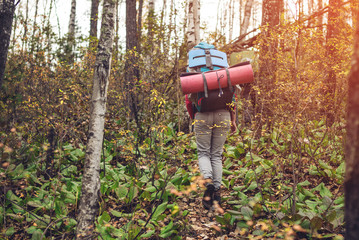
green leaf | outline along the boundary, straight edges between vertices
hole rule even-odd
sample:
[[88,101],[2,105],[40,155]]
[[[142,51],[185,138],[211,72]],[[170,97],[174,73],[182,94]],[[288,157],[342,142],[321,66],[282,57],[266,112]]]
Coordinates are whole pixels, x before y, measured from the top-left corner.
[[135,184],[134,186],[131,186],[129,190],[128,197],[129,198],[128,201],[130,202],[135,198],[137,197],[139,190],[138,192],[138,188]]
[[108,212],[106,211],[105,210],[101,216],[100,215],[98,222],[99,220],[99,223],[103,224],[103,222],[108,222],[112,219],[111,218]]
[[253,211],[250,207],[246,206],[244,206],[241,208],[241,212],[243,215],[244,216],[248,219],[251,219],[253,215]]
[[226,169],[223,169],[223,174],[226,175],[233,175],[234,173],[233,172]]
[[321,228],[323,224],[323,220],[320,217],[316,216],[312,218],[310,224],[311,228],[317,230]]
[[319,164],[323,169],[332,170],[332,167],[323,161],[321,160],[318,161]]
[[152,219],[156,221],[159,216],[167,209],[167,202],[163,202],[165,203],[160,204],[156,209],[152,216]]
[[328,190],[329,189],[325,187],[324,183],[319,184],[316,188],[313,188],[318,191],[319,191],[320,195],[323,197],[325,196],[332,197],[332,193]]
[[115,210],[111,210],[110,212],[113,216],[118,217],[122,217],[122,212],[117,211]]
[[31,240],[41,240],[42,239],[42,235],[43,235],[41,230],[39,229],[37,229],[37,230],[33,232]]
[[238,211],[232,210],[227,210],[228,214],[229,212],[230,214],[235,216],[242,215],[242,213]]
[[116,188],[115,192],[117,196],[120,200],[124,199],[127,195],[128,192],[128,188],[123,185],[119,185],[117,189]]
[[298,182],[298,186],[303,186],[301,187],[305,186],[309,186],[311,183],[307,180],[304,181],[299,183]]
[[11,227],[7,229],[5,233],[6,236],[11,236],[16,232],[14,228],[15,227]]
[[257,183],[254,181],[252,181],[250,185],[247,189],[249,191],[253,190],[257,188]]
[[171,231],[164,233],[162,233],[158,236],[162,238],[167,238],[171,236],[173,233],[177,233],[177,231],[175,230],[171,230]]
[[171,229],[172,231],[173,225],[173,221],[171,221],[168,225],[161,229],[161,234],[163,234],[169,232]]
[[155,232],[155,230],[150,230],[140,236],[140,240],[142,238],[148,238],[152,236]]
[[39,208],[43,207],[43,206],[40,202],[36,201],[31,201],[27,202],[27,206],[28,205],[32,207]]

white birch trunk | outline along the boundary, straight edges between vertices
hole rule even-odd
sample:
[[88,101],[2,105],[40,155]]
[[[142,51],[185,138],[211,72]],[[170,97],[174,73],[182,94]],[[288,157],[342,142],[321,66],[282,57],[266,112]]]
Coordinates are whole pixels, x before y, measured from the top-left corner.
[[98,46],[98,52],[96,58],[93,80],[93,92],[91,102],[91,109],[90,122],[84,168],[82,183],[82,189],[79,210],[77,232],[77,238],[89,237],[95,227],[94,222],[98,214],[100,187],[100,164],[106,108],[107,94],[111,64],[111,59],[113,46],[114,36],[115,8],[115,1],[111,0],[104,0],[103,7],[103,13],[101,29],[101,34]]
[[198,0],[191,0],[189,1],[188,12],[188,20],[187,41],[187,49],[191,49],[192,48],[200,42],[200,1]]
[[247,0],[245,6],[244,12],[244,16],[243,21],[240,28],[240,36],[247,33],[247,32],[249,25],[250,18],[251,16],[251,12],[253,4],[253,0]]
[[72,39],[75,37],[75,30],[76,14],[76,0],[72,0],[71,5],[70,20],[69,18],[68,35],[71,40]]
[[227,42],[231,42],[233,33],[233,23],[234,15],[233,8],[234,8],[233,4],[233,0],[230,0],[229,5],[229,15],[230,13],[229,20],[229,38]]

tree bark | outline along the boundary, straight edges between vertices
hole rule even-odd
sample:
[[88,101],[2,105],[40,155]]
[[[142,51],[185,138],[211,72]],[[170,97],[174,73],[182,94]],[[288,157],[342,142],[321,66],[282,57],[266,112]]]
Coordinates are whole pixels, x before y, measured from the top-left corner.
[[340,15],[341,8],[340,6],[342,2],[341,0],[329,0],[328,22],[327,29],[326,44],[326,48],[328,64],[328,75],[325,81],[324,92],[324,96],[325,100],[324,104],[324,110],[326,114],[327,119],[327,123],[330,127],[334,123],[335,119],[335,115],[334,111],[335,107],[336,77],[335,67],[337,66],[338,57],[337,44],[339,44],[337,41],[337,37],[340,33],[340,27],[344,24],[341,24]]
[[125,87],[127,98],[127,103],[130,110],[128,118],[128,123],[131,119],[135,119],[137,127],[141,130],[138,113],[138,99],[137,94],[135,91],[135,86],[139,79],[138,54],[138,36],[137,19],[136,4],[136,0],[126,0],[126,51],[127,57],[125,63]]
[[277,62],[276,59],[276,55],[278,44],[278,40],[272,37],[272,33],[273,29],[280,23],[280,14],[282,10],[281,7],[283,7],[283,0],[264,0],[262,8],[262,27],[263,25],[262,38],[263,40],[260,47],[259,68],[259,77],[260,81],[258,83],[261,92],[267,94],[261,94],[256,101],[256,103],[262,103],[256,105],[256,114],[261,117],[257,121],[259,125],[258,130],[256,136],[261,137],[262,127],[265,121],[267,124],[267,129],[270,129],[272,125],[272,119],[273,115],[271,109],[270,102],[272,98],[272,91],[275,81],[275,75]]
[[69,50],[68,55],[68,63],[70,63],[70,64],[74,62],[74,56],[75,40],[75,36],[76,18],[76,0],[72,0],[71,5],[71,9],[69,22],[68,31],[68,46]]
[[77,232],[78,239],[88,238],[92,234],[95,227],[94,222],[98,214],[99,204],[98,204],[100,192],[100,166],[101,152],[103,140],[108,85],[111,66],[111,60],[113,47],[115,14],[115,4],[114,0],[104,0],[103,7],[103,12],[101,30],[101,34],[98,47],[93,78],[93,90],[91,102],[91,111],[87,146],[84,166],[84,170],[82,182],[82,188],[79,209]]
[[192,48],[200,42],[200,4],[199,0],[191,0],[189,1],[188,12],[188,21],[187,40],[187,50],[189,50]]
[[3,78],[4,76],[7,57],[11,34],[12,28],[13,19],[15,10],[15,0],[1,0],[0,3],[0,89],[2,86]]
[[240,29],[240,36],[246,34],[249,26],[249,22],[251,15],[252,8],[253,4],[253,0],[247,0],[245,5],[244,14],[243,20]]
[[99,4],[99,0],[92,0],[91,5],[90,25],[90,47],[95,47],[95,45],[97,41],[97,34],[98,18]]
[[[346,154],[346,173],[344,186],[345,190],[345,222],[346,230],[345,239],[350,240],[356,240],[359,235],[359,204],[358,206],[359,198],[359,24],[357,24],[355,35],[354,51],[352,59],[352,65],[351,72],[349,76],[348,87],[349,91],[348,93],[347,116],[347,129]],[[359,19],[358,18],[359,15],[357,11],[357,23]]]

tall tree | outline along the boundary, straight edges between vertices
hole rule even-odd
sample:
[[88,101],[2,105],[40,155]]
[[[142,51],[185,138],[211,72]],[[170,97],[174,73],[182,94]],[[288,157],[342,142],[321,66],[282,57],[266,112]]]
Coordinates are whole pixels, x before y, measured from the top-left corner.
[[248,29],[251,15],[253,3],[253,0],[247,0],[245,5],[244,14],[243,20],[240,27],[240,35],[246,34]]
[[91,5],[90,23],[90,47],[95,47],[91,45],[98,41],[96,41],[97,37],[97,33],[98,17],[99,0],[92,0]]
[[114,0],[104,0],[103,7],[103,11],[101,29],[101,35],[99,41],[93,77],[93,91],[91,101],[91,111],[88,138],[84,166],[84,171],[82,181],[82,188],[79,208],[77,232],[78,239],[95,239],[92,235],[94,228],[94,222],[99,210],[100,178],[100,166],[101,152],[103,139],[107,97],[107,92],[109,81],[114,35],[115,9],[115,4]]
[[72,0],[71,3],[71,9],[69,22],[68,29],[68,48],[69,53],[68,58],[68,63],[73,63],[74,61],[74,55],[75,41],[75,37],[76,19],[76,0]]
[[3,80],[5,69],[7,57],[11,34],[12,28],[13,19],[16,5],[20,2],[15,3],[15,0],[0,0],[0,88],[1,88]]
[[188,6],[188,21],[187,40],[187,48],[188,50],[192,48],[200,42],[200,1],[198,0],[190,0]]
[[138,106],[137,95],[135,91],[135,86],[139,78],[138,55],[138,46],[139,44],[137,23],[136,0],[126,0],[126,51],[127,57],[125,63],[125,85],[127,96],[127,103],[130,109],[130,114],[129,119],[135,119],[138,128],[141,130],[139,119],[138,110]]
[[346,171],[344,187],[345,187],[345,220],[346,232],[345,239],[350,240],[354,240],[358,239],[359,233],[359,204],[358,206],[359,198],[359,99],[359,30],[358,17],[359,15],[357,11],[357,23],[355,35],[354,49],[351,72],[349,76],[348,87],[347,121],[347,130],[346,153]]
[[340,28],[344,27],[340,18],[342,9],[340,6],[343,0],[329,0],[329,5],[327,30],[326,43],[326,48],[328,64],[328,75],[325,81],[324,92],[325,101],[324,104],[324,111],[326,112],[327,120],[328,125],[332,125],[334,121],[335,115],[334,111],[335,107],[336,75],[335,69],[338,63],[338,54],[337,46],[338,42],[337,38],[340,34]]
[[[276,54],[278,45],[278,41],[272,37],[272,33],[276,27],[280,22],[280,14],[283,8],[283,0],[263,0],[262,11],[262,41],[260,50],[259,67],[259,77],[260,81],[258,83],[262,92],[268,93],[265,97],[262,93],[258,102],[257,100],[256,103],[261,102],[261,104],[257,105],[257,112],[258,116],[261,116],[261,121],[259,121],[259,125],[263,123],[262,121],[266,121],[269,127],[271,126],[272,118],[272,114],[270,104],[271,98],[273,97],[271,93],[274,85],[276,68],[277,63],[275,54]],[[261,127],[258,128],[257,136],[261,135]]]

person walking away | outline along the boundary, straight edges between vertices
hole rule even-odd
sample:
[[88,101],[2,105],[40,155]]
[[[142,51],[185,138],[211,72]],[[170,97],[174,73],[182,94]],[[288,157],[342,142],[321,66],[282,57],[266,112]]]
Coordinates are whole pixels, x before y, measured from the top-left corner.
[[[203,205],[206,209],[211,209],[215,200],[220,204],[221,200],[220,191],[222,179],[222,159],[223,147],[230,129],[232,134],[237,131],[235,104],[235,98],[234,91],[229,86],[223,90],[219,85],[219,89],[206,91],[203,93],[189,94],[185,96],[186,102],[186,106],[191,118],[194,119],[194,130],[196,138],[198,159],[198,162],[201,174],[205,180],[206,184],[206,189],[204,193],[202,201]],[[228,67],[227,59],[225,54],[215,49],[213,45],[201,42],[190,51],[189,56],[189,65],[188,72],[204,72],[219,69],[224,67]],[[219,55],[224,61],[218,61]],[[202,57],[204,61],[198,61]]]

